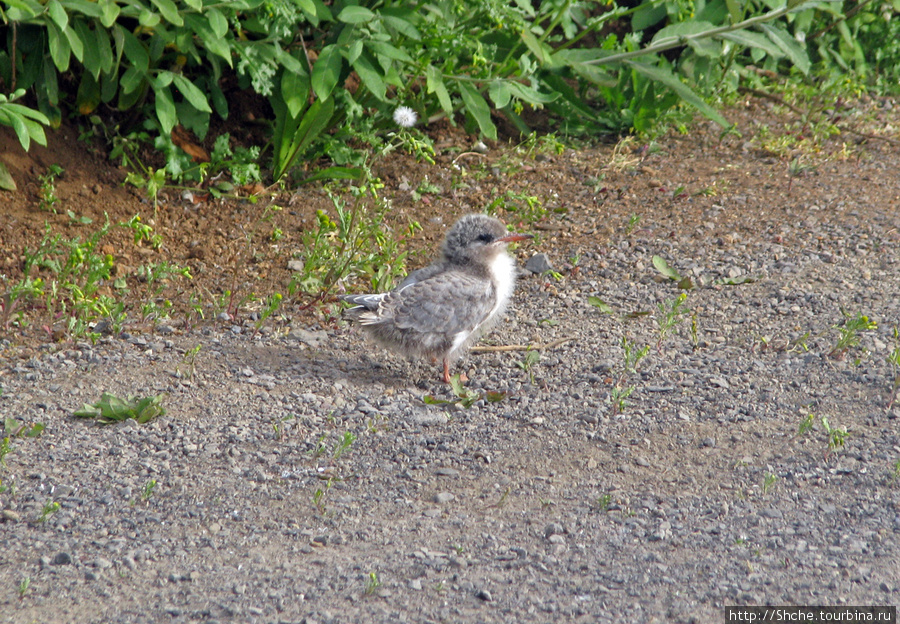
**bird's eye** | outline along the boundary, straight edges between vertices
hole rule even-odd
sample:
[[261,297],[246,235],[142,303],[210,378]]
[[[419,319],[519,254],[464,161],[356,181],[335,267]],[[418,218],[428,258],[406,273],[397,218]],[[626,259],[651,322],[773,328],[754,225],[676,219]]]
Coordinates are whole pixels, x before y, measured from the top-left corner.
[[489,233],[481,233],[477,238],[478,241],[485,243],[489,243],[493,241],[494,239],[493,235]]

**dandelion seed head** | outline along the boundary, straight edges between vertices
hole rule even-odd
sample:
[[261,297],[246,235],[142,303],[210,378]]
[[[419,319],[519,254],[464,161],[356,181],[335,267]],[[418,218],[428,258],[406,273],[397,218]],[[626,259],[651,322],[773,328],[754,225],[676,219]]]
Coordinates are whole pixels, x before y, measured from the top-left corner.
[[405,106],[398,106],[393,113],[393,120],[400,126],[404,128],[410,128],[414,126],[417,120],[417,115],[415,111],[409,107]]

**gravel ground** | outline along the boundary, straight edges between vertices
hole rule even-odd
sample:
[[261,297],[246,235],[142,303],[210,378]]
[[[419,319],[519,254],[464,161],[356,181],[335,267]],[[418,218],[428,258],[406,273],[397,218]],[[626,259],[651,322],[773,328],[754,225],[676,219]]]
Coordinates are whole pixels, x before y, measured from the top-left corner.
[[[2,362],[0,413],[21,423],[47,426],[40,438],[12,437],[0,479],[0,622],[166,622],[725,622],[725,605],[897,604],[900,600],[900,407],[887,408],[895,373],[887,364],[900,314],[898,175],[893,160],[863,164],[884,187],[882,204],[840,192],[842,182],[860,174],[852,163],[778,211],[774,233],[755,220],[756,209],[774,210],[752,191],[712,201],[695,223],[674,227],[680,215],[645,216],[636,229],[583,252],[573,271],[570,247],[526,245],[518,250],[520,267],[536,251],[545,252],[564,276],[523,274],[508,316],[481,345],[550,345],[530,367],[522,351],[473,352],[458,363],[479,399],[470,406],[425,403],[423,395],[454,401],[435,365],[413,366],[371,346],[352,327],[296,327],[286,334],[223,322],[190,334],[162,325],[151,335],[107,337],[95,345],[45,346],[32,359]],[[124,397],[163,394],[168,414],[144,426],[131,421],[104,426],[71,415],[105,391]],[[653,267],[654,254],[699,285],[683,304],[693,312],[660,341],[658,303],[675,300],[680,290]],[[845,312],[878,321],[842,358],[831,356]],[[624,372],[623,338],[649,350],[633,372]],[[610,393],[616,382],[634,389],[622,410],[614,410]],[[843,446],[832,448],[822,420],[849,433]],[[571,226],[587,237],[593,216]],[[183,354],[200,345],[192,372]],[[741,228],[715,230],[729,219],[744,220]],[[613,312],[589,304],[590,296],[601,298]],[[506,392],[499,402],[486,401],[487,392]],[[798,434],[810,413],[815,427]]]

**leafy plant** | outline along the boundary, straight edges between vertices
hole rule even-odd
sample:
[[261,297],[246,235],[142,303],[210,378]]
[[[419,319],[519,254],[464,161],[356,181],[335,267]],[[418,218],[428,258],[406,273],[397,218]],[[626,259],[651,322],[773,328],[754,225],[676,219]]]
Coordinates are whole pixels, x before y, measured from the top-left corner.
[[682,277],[674,268],[670,267],[668,263],[662,257],[654,255],[652,258],[653,265],[663,276],[677,283],[678,288],[685,290],[693,289],[694,285],[690,277]]
[[529,377],[532,384],[534,384],[534,377],[533,368],[540,360],[540,352],[530,349],[528,349],[525,353],[523,360],[515,362],[516,366],[522,369]]
[[660,302],[657,307],[660,314],[656,317],[658,328],[658,333],[657,350],[660,350],[662,343],[671,331],[683,320],[686,315],[690,313],[689,309],[683,307],[688,296],[683,292],[679,296],[673,299]]
[[351,431],[345,431],[342,437],[337,443],[333,452],[333,459],[337,460],[346,452],[351,448],[353,443],[358,439]]
[[47,521],[51,516],[57,512],[61,507],[59,503],[51,500],[48,500],[44,505],[42,509],[41,513],[35,520],[36,523],[43,523]]
[[25,95],[27,89],[19,87],[10,95],[0,94],[0,124],[12,127],[16,134],[22,148],[28,152],[32,140],[42,145],[47,145],[46,136],[42,126],[50,125],[50,120],[41,112],[14,102]]
[[464,386],[460,375],[455,375],[450,378],[451,391],[455,395],[456,399],[450,400],[440,399],[430,395],[426,395],[422,398],[425,403],[430,405],[455,404],[467,409],[482,399],[490,403],[499,402],[506,398],[506,392],[489,391],[482,393],[469,389]]
[[56,214],[55,204],[59,201],[56,193],[55,180],[63,174],[64,170],[59,166],[54,164],[49,166],[46,173],[39,177],[40,185],[40,200],[39,205],[41,210],[50,211]]
[[141,494],[140,496],[142,501],[146,502],[152,497],[158,482],[154,479],[150,479],[146,481],[142,487]]
[[611,412],[613,416],[623,411],[626,405],[626,399],[630,397],[635,389],[634,385],[626,386],[628,377],[637,373],[637,369],[641,360],[646,356],[650,349],[649,344],[639,349],[628,338],[623,336],[621,343],[623,351],[623,362],[613,387],[610,391],[610,398]]
[[839,330],[839,337],[837,342],[828,355],[835,358],[841,358],[850,348],[860,345],[860,339],[859,332],[877,329],[877,323],[871,320],[866,316],[858,313],[855,317],[845,314],[845,321],[842,325],[834,327]]
[[778,478],[775,474],[768,472],[764,475],[764,479],[762,488],[763,494],[768,494],[774,487],[777,482]]
[[369,573],[366,583],[365,592],[366,595],[373,595],[382,584],[378,577],[375,571]]
[[828,450],[832,452],[839,450],[843,447],[849,435],[846,427],[831,427],[826,417],[822,417],[821,421],[828,439]]
[[74,416],[81,418],[96,419],[102,424],[110,424],[134,418],[139,424],[145,424],[166,413],[165,409],[160,405],[165,395],[160,395],[138,399],[134,397],[125,400],[108,393],[103,393],[101,399],[94,405],[86,404],[80,409],[74,412]]
[[891,351],[886,358],[893,378],[891,393],[887,404],[886,411],[890,411],[894,405],[900,385],[900,333],[896,326],[893,330],[893,338],[895,346]]

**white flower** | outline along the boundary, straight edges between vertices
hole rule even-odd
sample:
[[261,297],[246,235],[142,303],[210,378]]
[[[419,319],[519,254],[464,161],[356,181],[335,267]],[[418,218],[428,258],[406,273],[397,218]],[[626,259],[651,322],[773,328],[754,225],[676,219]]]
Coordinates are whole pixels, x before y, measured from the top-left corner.
[[410,128],[414,126],[417,120],[417,115],[415,111],[409,107],[405,106],[398,106],[393,113],[393,120],[400,126],[404,128]]

